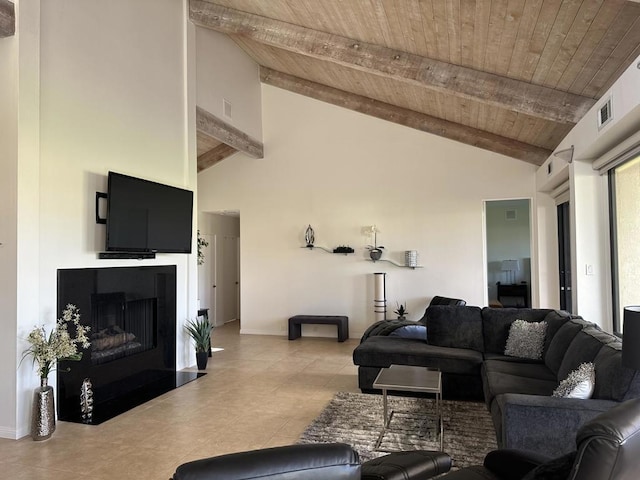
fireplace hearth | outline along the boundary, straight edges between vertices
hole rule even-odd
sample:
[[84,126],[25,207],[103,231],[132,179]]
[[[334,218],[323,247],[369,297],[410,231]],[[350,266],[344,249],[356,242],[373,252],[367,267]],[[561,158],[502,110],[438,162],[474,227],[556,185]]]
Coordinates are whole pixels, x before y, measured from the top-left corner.
[[62,311],[67,304],[75,304],[80,309],[81,323],[90,326],[91,345],[79,362],[59,362],[57,377],[57,399],[58,419],[81,423],[80,392],[84,378],[89,378],[93,386],[93,411],[92,424],[98,424],[194,379],[201,375],[194,373],[176,371],[176,266],[157,266],[73,269],[58,269],[58,311]]

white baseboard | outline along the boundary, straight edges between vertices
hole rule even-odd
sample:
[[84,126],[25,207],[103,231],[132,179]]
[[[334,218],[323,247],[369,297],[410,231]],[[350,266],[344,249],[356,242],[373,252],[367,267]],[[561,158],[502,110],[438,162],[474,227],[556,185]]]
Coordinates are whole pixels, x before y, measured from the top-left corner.
[[[288,336],[288,332],[277,331],[257,329],[248,329],[241,326],[240,330],[240,334],[266,335],[277,336]],[[349,335],[349,339],[360,339],[364,333],[364,331],[358,332],[359,331],[352,332],[350,331]],[[329,334],[323,335],[306,335],[310,337],[325,338],[336,338],[335,332],[333,335]],[[304,334],[301,338],[305,338]]]
[[0,438],[16,440],[22,436],[18,436],[16,429],[5,427],[0,426]]

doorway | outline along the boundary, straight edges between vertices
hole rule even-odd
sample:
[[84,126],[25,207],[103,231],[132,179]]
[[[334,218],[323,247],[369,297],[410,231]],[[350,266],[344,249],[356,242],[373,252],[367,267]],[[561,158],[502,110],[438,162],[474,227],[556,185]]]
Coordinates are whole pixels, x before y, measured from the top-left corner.
[[513,199],[484,201],[485,227],[487,295],[487,305],[497,307],[531,307],[531,232],[530,215],[531,203],[529,199]]
[[198,277],[199,309],[208,309],[209,319],[214,326],[221,326],[226,323],[240,319],[240,219],[238,213],[233,214],[201,213],[199,217],[199,228],[200,234],[208,243],[204,250],[204,262],[199,266]]
[[221,307],[220,312],[223,324],[240,319],[239,312],[239,238],[234,236],[224,235],[223,240],[221,255],[216,258],[222,272],[221,279],[219,303]]

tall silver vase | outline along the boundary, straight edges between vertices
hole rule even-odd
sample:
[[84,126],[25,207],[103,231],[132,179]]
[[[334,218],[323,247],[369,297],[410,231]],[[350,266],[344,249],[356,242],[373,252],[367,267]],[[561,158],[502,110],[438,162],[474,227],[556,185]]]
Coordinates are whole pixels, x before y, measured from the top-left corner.
[[41,386],[35,389],[32,410],[31,437],[36,441],[47,440],[54,432],[56,427],[55,420],[54,392],[52,387],[48,385],[48,377],[41,377]]

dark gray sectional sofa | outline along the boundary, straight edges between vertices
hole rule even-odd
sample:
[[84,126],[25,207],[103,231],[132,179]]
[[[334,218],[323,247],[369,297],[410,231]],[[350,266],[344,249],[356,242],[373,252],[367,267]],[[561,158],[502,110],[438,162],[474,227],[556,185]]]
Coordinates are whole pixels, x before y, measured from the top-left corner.
[[[542,309],[501,309],[472,307],[430,306],[418,324],[426,326],[426,338],[408,338],[392,334],[407,323],[384,329],[382,324],[370,328],[353,354],[354,363],[359,367],[359,386],[363,392],[374,392],[372,385],[379,370],[392,364],[413,365],[437,368],[443,373],[443,398],[484,400],[491,413],[499,447],[533,450],[553,457],[575,450],[575,435],[580,426],[598,414],[625,400],[640,397],[640,374],[621,365],[621,343],[618,338],[603,331],[596,325],[562,311]],[[542,359],[532,360],[503,355],[511,324],[516,318],[531,322],[548,322]],[[553,391],[568,374],[584,362],[593,362],[596,376],[595,390],[591,399],[552,398]],[[381,336],[370,332],[384,332]]]

